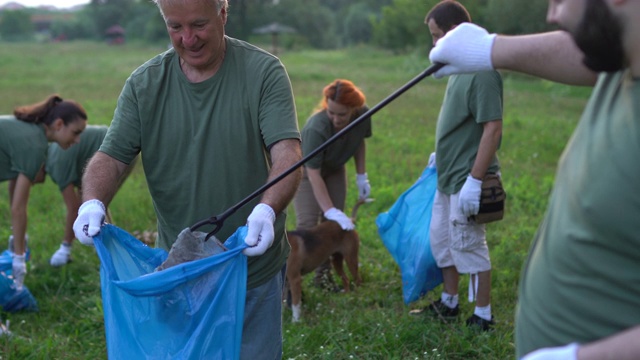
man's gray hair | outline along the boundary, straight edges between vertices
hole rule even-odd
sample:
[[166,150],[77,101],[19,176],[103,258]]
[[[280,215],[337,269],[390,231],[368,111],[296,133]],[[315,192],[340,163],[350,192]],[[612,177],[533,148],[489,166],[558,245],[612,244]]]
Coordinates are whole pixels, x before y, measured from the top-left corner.
[[[160,11],[164,18],[164,14],[162,10],[162,6],[172,4],[180,4],[187,0],[152,0],[158,7]],[[220,13],[223,8],[226,12],[228,9],[228,0],[199,0],[202,1],[209,1],[213,3],[216,7],[217,12]]]

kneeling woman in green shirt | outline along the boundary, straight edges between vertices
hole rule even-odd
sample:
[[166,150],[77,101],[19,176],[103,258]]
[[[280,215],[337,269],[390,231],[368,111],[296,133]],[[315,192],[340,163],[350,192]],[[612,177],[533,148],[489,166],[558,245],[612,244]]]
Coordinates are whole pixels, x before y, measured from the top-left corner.
[[[370,187],[366,172],[365,159],[366,150],[365,139],[372,135],[371,118],[366,118],[343,135],[324,150],[305,162],[304,174],[294,199],[294,205],[297,222],[297,229],[309,229],[324,219],[338,222],[345,232],[355,227],[350,218],[344,212],[347,185],[345,164],[353,157],[356,173],[356,183],[360,199],[367,199],[370,194]],[[308,120],[301,131],[303,156],[306,156],[367,111],[365,94],[349,80],[337,79],[323,88],[323,95],[319,106]],[[316,272],[315,285],[331,290],[337,290],[330,275],[330,264],[327,260]]]
[[34,104],[17,107],[14,111],[13,116],[0,116],[0,182],[9,180],[9,191],[13,245],[12,272],[17,289],[22,288],[27,270],[25,261],[27,216],[27,207],[31,186],[38,181],[43,180],[37,178],[45,164],[49,142],[55,142],[65,149],[79,142],[81,134],[86,127],[87,119],[86,113],[82,106],[73,100],[64,100],[57,95],[51,95],[47,99]]

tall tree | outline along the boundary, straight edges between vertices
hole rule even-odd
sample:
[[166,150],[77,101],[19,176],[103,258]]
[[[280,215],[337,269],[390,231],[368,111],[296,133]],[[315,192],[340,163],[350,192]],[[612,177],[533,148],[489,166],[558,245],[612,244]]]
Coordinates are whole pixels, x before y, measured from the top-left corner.
[[380,19],[374,21],[373,26],[373,40],[376,45],[398,52],[403,52],[430,43],[428,30],[424,22],[424,18],[429,9],[439,1],[437,0],[428,0],[424,1],[416,0],[394,0],[392,4],[387,6],[383,7]]
[[31,21],[31,17],[28,12],[21,10],[14,10],[10,11],[4,11],[0,23],[0,35],[4,41],[21,41],[34,39],[33,38],[35,30]]
[[100,36],[104,36],[105,31],[110,27],[114,25],[123,25],[127,15],[135,2],[131,0],[92,0],[88,7],[88,13],[95,25],[97,34]]
[[359,2],[352,5],[346,10],[346,14],[343,18],[342,36],[345,44],[349,45],[356,44],[367,43],[370,41],[372,34],[372,22],[376,18],[376,14],[366,2]]
[[541,1],[519,0],[489,0],[485,13],[491,16],[485,16],[486,20],[491,20],[490,26],[491,31],[508,34],[520,34],[538,32],[548,30],[552,28],[550,25],[546,24],[547,2]]

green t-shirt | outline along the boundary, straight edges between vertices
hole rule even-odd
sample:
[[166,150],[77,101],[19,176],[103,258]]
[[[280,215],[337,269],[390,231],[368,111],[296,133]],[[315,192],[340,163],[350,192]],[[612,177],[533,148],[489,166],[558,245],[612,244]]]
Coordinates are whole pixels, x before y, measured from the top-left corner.
[[96,125],[88,125],[80,136],[80,142],[65,150],[60,147],[57,143],[50,143],[46,165],[46,171],[62,192],[68,185],[72,184],[76,187],[81,187],[81,182],[84,169],[88,161],[95,153],[99,148],[108,130],[108,126]]
[[28,177],[32,182],[46,161],[48,143],[43,126],[32,123],[28,123],[17,119],[13,116],[0,116],[0,181],[4,181],[14,179],[21,173]]
[[519,305],[516,312],[516,346],[518,358],[538,348],[557,346],[574,342],[585,343],[608,336],[640,324],[640,237],[637,226],[640,215],[640,160],[640,80],[633,81],[628,71],[601,75],[582,117],[559,162],[555,183],[545,218],[538,231],[521,275],[519,293]]
[[[214,76],[200,83],[190,83],[181,70],[178,55],[171,49],[153,58],[134,71],[127,81],[120,95],[112,123],[100,150],[125,163],[130,163],[139,151],[158,221],[158,246],[168,250],[181,231],[199,221],[222,213],[245,198],[266,183],[270,165],[269,147],[283,139],[300,139],[291,84],[283,64],[276,57],[243,41],[225,37],[226,53],[223,64]],[[274,244],[264,255],[249,258],[249,288],[257,286],[272,278],[283,266],[290,249],[284,234],[285,212],[277,215]],[[230,216],[215,236],[223,242],[241,226],[246,225],[246,219],[260,199],[260,195]],[[210,231],[211,227],[201,227],[198,231]]]
[[[352,128],[322,151],[307,161],[304,166],[314,169],[321,169],[323,173],[330,173],[342,167],[355,153],[365,138],[371,137],[372,133],[371,118],[366,118],[357,125]],[[335,134],[332,124],[325,110],[321,110],[310,117],[302,130],[302,147],[303,155],[306,156],[315,150]],[[356,111],[351,121],[355,120],[361,115],[369,111],[368,107],[364,106]]]
[[[503,105],[503,89],[502,78],[496,70],[471,74],[455,75],[450,76],[437,124],[436,133],[436,160],[438,172],[438,190],[446,194],[454,194],[460,191],[474,164],[483,132],[483,123],[502,119]],[[495,155],[489,167],[487,172],[495,172],[499,171],[498,159]]]

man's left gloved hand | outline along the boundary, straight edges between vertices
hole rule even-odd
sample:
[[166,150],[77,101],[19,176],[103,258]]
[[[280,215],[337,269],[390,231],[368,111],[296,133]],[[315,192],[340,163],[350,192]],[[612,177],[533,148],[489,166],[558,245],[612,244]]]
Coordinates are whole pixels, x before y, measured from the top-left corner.
[[577,353],[579,345],[576,343],[572,343],[567,345],[563,346],[547,348],[543,348],[532,352],[524,356],[521,360],[577,360]]
[[103,225],[106,215],[106,209],[103,203],[96,199],[92,199],[84,202],[80,207],[78,211],[78,215],[73,225],[74,234],[79,241],[83,244],[92,246],[94,245],[93,236],[96,236],[100,231],[101,226]]
[[356,177],[356,182],[358,190],[358,195],[359,199],[367,199],[370,195],[371,191],[370,182],[369,184],[367,173],[363,173],[365,174],[357,174]]
[[481,191],[482,180],[475,179],[469,174],[459,194],[458,204],[460,209],[464,216],[469,217],[478,214],[479,210],[480,203]]
[[274,230],[275,212],[270,206],[260,202],[253,210],[247,219],[247,227],[248,225],[247,235],[244,241],[249,247],[244,249],[243,252],[246,256],[258,256],[264,254],[273,243],[274,239]]
[[13,254],[12,257],[12,275],[14,279],[14,284],[17,291],[21,291],[23,288],[24,281],[27,271],[26,262],[26,254],[21,255],[17,255]]

